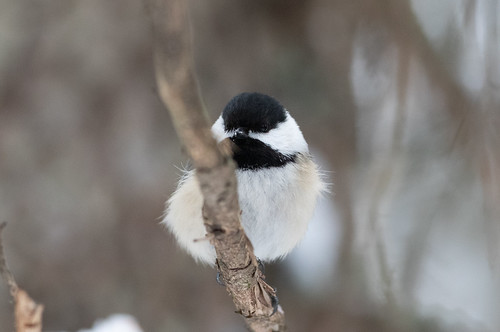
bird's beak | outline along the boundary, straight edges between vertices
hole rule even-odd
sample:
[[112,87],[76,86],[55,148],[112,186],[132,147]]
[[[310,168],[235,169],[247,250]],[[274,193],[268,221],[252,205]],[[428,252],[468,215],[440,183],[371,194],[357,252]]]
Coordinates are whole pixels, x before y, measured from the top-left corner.
[[239,127],[241,128],[239,128],[236,129],[234,134],[233,137],[238,139],[247,138],[249,133],[248,129]]

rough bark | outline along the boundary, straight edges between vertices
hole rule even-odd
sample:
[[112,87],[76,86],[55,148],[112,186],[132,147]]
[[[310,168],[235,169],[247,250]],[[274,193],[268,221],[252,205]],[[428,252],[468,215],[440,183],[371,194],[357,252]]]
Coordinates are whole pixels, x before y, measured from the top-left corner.
[[250,242],[245,234],[240,222],[240,211],[237,194],[237,183],[235,173],[235,166],[229,154],[223,153],[212,136],[208,119],[199,93],[193,65],[187,8],[187,2],[182,0],[149,0],[146,4],[152,21],[153,29],[155,70],[159,95],[170,113],[175,129],[195,167],[204,199],[203,215],[207,232],[216,249],[219,270],[238,312],[242,314],[251,331],[284,331],[284,314],[280,307],[274,315],[271,298],[275,295],[275,290],[264,281],[264,276],[260,270]]

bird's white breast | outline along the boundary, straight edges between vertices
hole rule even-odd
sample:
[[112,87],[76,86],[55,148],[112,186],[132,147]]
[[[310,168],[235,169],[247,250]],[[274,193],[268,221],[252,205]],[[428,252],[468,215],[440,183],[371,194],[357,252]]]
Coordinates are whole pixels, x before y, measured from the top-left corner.
[[[277,259],[287,254],[300,240],[306,232],[307,225],[312,216],[318,195],[324,188],[315,165],[309,157],[299,155],[296,162],[287,164],[283,167],[266,168],[257,170],[237,170],[238,190],[240,206],[242,212],[241,221],[246,233],[253,245],[256,256],[265,261]],[[196,259],[207,263],[214,264],[216,256],[213,247],[207,240],[203,240],[206,233],[201,213],[203,198],[193,171],[189,171],[180,183],[178,188],[169,201],[164,222],[174,234],[182,246]]]

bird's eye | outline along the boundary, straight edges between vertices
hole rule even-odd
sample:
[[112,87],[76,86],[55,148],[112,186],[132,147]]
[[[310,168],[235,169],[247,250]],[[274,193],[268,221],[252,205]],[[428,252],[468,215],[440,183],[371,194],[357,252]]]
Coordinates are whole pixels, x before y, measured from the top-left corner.
[[269,131],[270,129],[268,125],[266,124],[265,124],[261,126],[259,131],[261,132],[265,132],[264,133]]

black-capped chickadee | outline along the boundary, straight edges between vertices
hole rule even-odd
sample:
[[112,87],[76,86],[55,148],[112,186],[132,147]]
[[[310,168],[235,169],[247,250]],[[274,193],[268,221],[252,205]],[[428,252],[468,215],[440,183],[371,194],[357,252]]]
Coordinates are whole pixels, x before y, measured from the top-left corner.
[[[220,142],[228,138],[234,143],[233,158],[237,164],[236,173],[242,225],[253,246],[256,257],[263,261],[271,261],[285,256],[295,247],[304,235],[314,210],[318,196],[325,188],[316,165],[311,158],[307,144],[296,122],[286,109],[275,98],[259,93],[243,93],[236,96],[227,104],[222,113],[212,127],[213,136]],[[213,245],[208,241],[198,241],[206,236],[202,215],[203,199],[194,170],[186,172],[180,181],[177,189],[167,203],[166,213],[163,221],[176,237],[181,246],[189,252],[196,260],[211,264],[216,263],[216,255]]]

